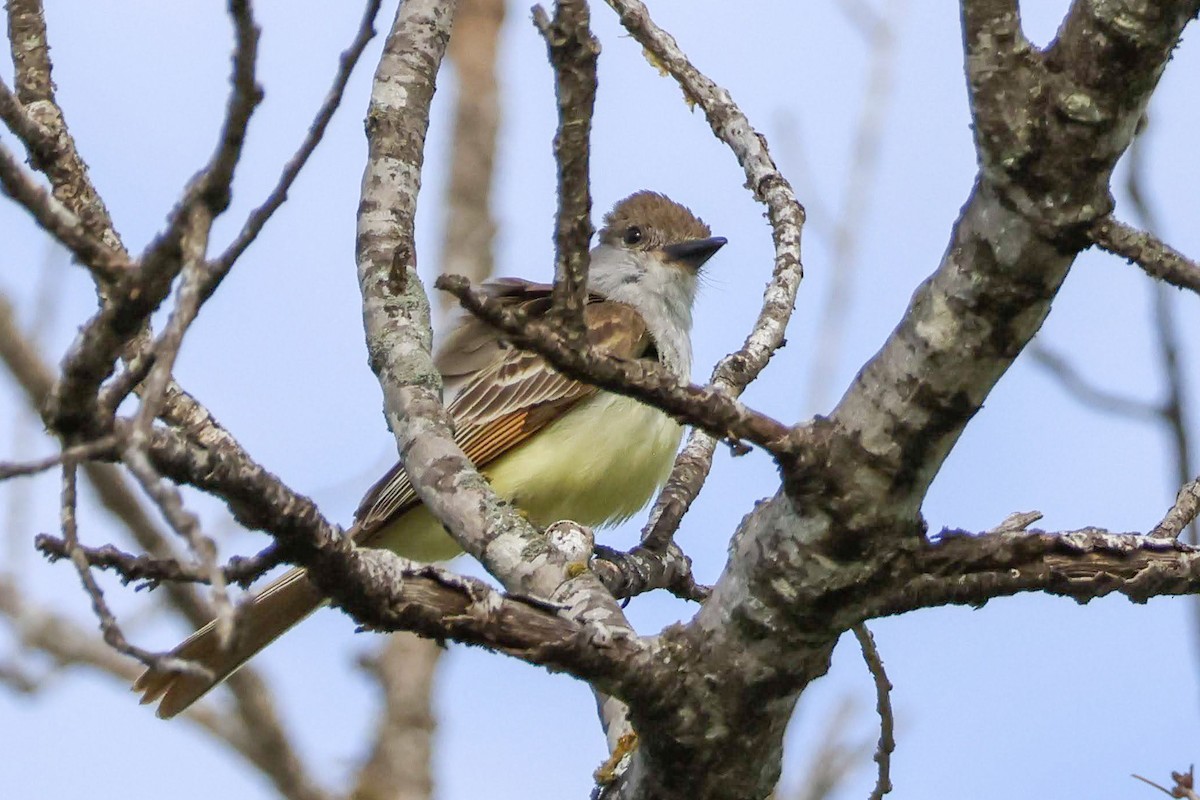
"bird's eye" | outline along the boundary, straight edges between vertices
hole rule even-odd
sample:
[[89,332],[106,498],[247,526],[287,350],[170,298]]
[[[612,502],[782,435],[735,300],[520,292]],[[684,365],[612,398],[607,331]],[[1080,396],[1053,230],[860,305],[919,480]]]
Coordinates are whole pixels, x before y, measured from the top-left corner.
[[634,245],[643,240],[643,232],[641,228],[636,226],[630,226],[625,231],[623,235],[623,242],[627,245]]

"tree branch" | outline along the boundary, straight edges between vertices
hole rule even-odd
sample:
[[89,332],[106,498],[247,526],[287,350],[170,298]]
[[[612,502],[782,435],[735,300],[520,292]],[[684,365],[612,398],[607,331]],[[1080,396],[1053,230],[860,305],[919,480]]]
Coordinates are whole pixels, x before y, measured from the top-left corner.
[[1094,224],[1089,232],[1093,242],[1099,247],[1136,265],[1149,275],[1179,288],[1200,292],[1200,266],[1147,231],[1143,231],[1108,216]]
[[599,44],[589,31],[590,13],[586,0],[556,0],[552,22],[540,6],[534,6],[533,19],[547,44],[550,62],[554,70],[559,122],[554,144],[558,184],[558,205],[555,236],[556,248],[555,280],[552,293],[553,319],[561,331],[567,346],[581,351],[587,343],[583,309],[586,303],[590,240],[592,236],[590,181],[590,134],[596,91],[596,72]]

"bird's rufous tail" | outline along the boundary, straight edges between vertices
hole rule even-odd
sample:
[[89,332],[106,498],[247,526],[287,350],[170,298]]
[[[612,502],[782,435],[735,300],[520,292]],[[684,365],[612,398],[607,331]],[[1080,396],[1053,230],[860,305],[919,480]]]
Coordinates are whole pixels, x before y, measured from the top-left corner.
[[236,630],[236,640],[226,649],[220,649],[214,623],[210,622],[189,637],[172,651],[171,656],[196,662],[210,671],[213,677],[208,678],[192,673],[147,669],[133,684],[133,690],[144,693],[140,703],[147,704],[162,698],[156,713],[160,718],[168,719],[185,710],[215,686],[227,678],[257,653],[318,608],[326,600],[308,580],[303,569],[293,569],[272,583],[256,596],[240,616]]

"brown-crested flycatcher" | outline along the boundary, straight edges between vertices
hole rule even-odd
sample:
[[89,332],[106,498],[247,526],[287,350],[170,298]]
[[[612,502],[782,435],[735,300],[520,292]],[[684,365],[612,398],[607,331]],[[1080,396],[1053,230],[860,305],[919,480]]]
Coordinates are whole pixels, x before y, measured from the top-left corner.
[[[683,432],[679,424],[660,410],[560,375],[539,356],[510,346],[494,328],[468,316],[444,340],[435,359],[444,379],[448,411],[455,420],[456,442],[489,480],[497,495],[517,505],[533,523],[543,527],[563,518],[596,527],[626,520],[642,508],[666,480]],[[655,359],[683,381],[689,380],[692,357],[690,333],[699,268],[727,242],[684,207],[659,194],[643,191],[621,200],[605,218],[598,245],[592,250],[585,317],[588,341],[594,349],[620,359]],[[133,685],[145,704],[162,698],[157,713],[165,719],[176,715],[323,603],[324,598],[297,567],[268,585],[240,615],[232,646],[222,650],[212,622],[178,645],[171,655],[200,663],[213,674],[212,680],[190,673],[148,670]],[[396,464],[364,497],[349,533],[358,545],[388,548],[408,558],[424,561],[445,560],[461,550],[417,497],[402,466]],[[511,278],[485,284],[491,296],[537,319],[550,309],[550,286]]]

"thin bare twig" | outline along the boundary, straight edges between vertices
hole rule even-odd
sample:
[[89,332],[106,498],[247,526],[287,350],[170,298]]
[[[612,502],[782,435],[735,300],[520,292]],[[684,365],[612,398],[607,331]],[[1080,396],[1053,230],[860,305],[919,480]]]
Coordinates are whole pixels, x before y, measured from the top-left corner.
[[112,451],[117,443],[115,437],[108,436],[97,440],[68,448],[56,454],[39,459],[21,462],[0,462],[0,481],[16,477],[23,477],[39,474],[61,464],[72,463],[76,464]]
[[876,784],[869,796],[869,800],[879,800],[893,789],[890,777],[890,769],[891,755],[895,750],[894,727],[894,717],[891,704],[890,695],[893,686],[887,676],[880,656],[871,633],[863,623],[852,627],[852,631],[860,645],[866,663],[871,673],[876,689],[876,710],[880,719],[880,739],[873,758],[878,766],[878,776]]
[[[119,575],[123,583],[140,582],[153,587],[163,583],[209,583],[212,577],[207,569],[182,562],[175,558],[157,558],[147,555],[134,555],[109,544],[94,548],[79,544],[75,548],[92,568],[111,570]],[[221,568],[226,582],[247,586],[267,571],[283,562],[280,548],[269,546],[253,557],[234,556]],[[39,534],[34,541],[35,548],[52,561],[70,557],[70,551],[64,539],[46,534]]]
[[1195,521],[1200,510],[1200,476],[1198,478],[1187,483],[1179,490],[1175,502],[1164,517],[1149,534],[1151,537],[1177,539],[1184,530]]
[[69,559],[75,568],[86,593],[90,598],[105,643],[116,651],[132,657],[146,665],[172,670],[193,671],[197,669],[193,664],[145,650],[128,642],[91,571],[86,559],[80,552],[76,516],[77,507],[76,468],[72,463],[63,464],[61,503],[61,520],[64,542]]
[[559,122],[554,141],[554,151],[557,170],[556,264],[552,301],[555,317],[567,345],[581,350],[586,342],[584,307],[586,302],[590,239],[592,234],[589,162],[591,125],[596,91],[596,72],[599,44],[589,31],[590,16],[587,0],[556,0],[553,21],[539,5],[534,8],[533,19],[547,44],[550,62],[554,70]]
[[600,545],[595,546],[591,567],[605,587],[618,599],[627,599],[658,588],[665,589],[681,599],[702,602],[709,596],[710,588],[696,583],[691,571],[691,561],[673,542],[666,551],[658,552],[639,546],[626,553]]
[[1033,362],[1056,378],[1060,387],[1075,400],[1086,407],[1143,421],[1160,422],[1162,418],[1162,410],[1154,404],[1114,393],[1093,384],[1084,377],[1067,358],[1054,351],[1036,339],[1026,350]]
[[[1186,422],[1187,412],[1187,396],[1180,354],[1183,346],[1175,323],[1174,298],[1164,284],[1157,282],[1152,287],[1154,330],[1158,354],[1166,389],[1161,411],[1162,419],[1170,440],[1175,462],[1175,482],[1181,486],[1193,476],[1191,445]],[[1150,233],[1161,231],[1161,226],[1145,187],[1146,178],[1143,157],[1146,141],[1146,126],[1130,146],[1126,188],[1137,215]],[[1193,524],[1188,529],[1190,540],[1195,544],[1200,538],[1200,528]]]
[[808,383],[806,408],[813,411],[823,408],[828,401],[834,374],[839,364],[850,314],[849,307],[859,263],[859,250],[883,146],[886,116],[895,74],[895,31],[907,8],[905,0],[890,0],[877,12],[864,3],[843,1],[839,6],[859,30],[870,51],[867,80],[862,91],[858,121],[851,150],[850,165],[841,205],[834,223],[830,261],[830,283],[816,329],[821,331],[820,346],[816,348]]
[[0,142],[0,186],[7,195],[27,210],[39,225],[72,253],[80,263],[109,281],[119,280],[132,266],[123,254],[109,248],[103,241],[95,237],[72,211],[57,200],[51,192],[36,184],[20,165],[11,151]]
[[290,188],[323,138],[328,125],[341,103],[347,83],[364,50],[375,34],[374,25],[382,0],[368,0],[355,36],[348,48],[339,56],[339,66],[330,89],[317,112],[301,145],[285,165],[276,184],[262,204],[251,212],[242,228],[225,250],[207,265],[207,273],[202,286],[202,302],[212,294],[234,263],[256,238],[270,218],[286,200]]
[[202,533],[198,518],[184,508],[181,495],[177,488],[162,479],[143,449],[130,442],[123,449],[122,460],[148,497],[156,504],[172,529],[186,541],[189,549],[198,559],[200,568],[207,576],[211,591],[210,597],[214,608],[219,642],[224,646],[232,639],[234,619],[234,608],[228,594],[224,574],[217,560],[217,548],[214,541]]
[[1096,245],[1113,254],[1117,255],[1138,266],[1151,276],[1177,287],[1200,293],[1200,265],[1191,260],[1150,233],[1136,228],[1111,217],[1106,217],[1091,227],[1090,234]]

